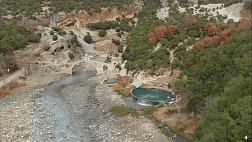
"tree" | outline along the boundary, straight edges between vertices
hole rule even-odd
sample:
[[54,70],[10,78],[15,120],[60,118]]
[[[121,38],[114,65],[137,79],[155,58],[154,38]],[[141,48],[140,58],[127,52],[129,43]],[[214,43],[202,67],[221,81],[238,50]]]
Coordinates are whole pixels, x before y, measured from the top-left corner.
[[89,44],[90,44],[94,41],[93,40],[89,32],[88,31],[86,36],[84,36],[83,40]]

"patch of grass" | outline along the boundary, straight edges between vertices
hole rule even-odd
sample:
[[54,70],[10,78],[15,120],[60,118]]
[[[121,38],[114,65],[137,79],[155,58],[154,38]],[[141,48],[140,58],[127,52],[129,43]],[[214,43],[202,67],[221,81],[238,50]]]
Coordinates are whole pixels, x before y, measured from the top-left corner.
[[147,117],[151,119],[154,119],[153,114],[153,112],[157,109],[153,107],[149,107],[147,108],[143,108],[140,110],[144,112],[142,113]]
[[124,105],[119,105],[121,106],[115,106],[111,107],[109,111],[114,115],[122,117],[123,116],[129,115],[137,117],[138,115],[138,114],[135,109],[123,106]]

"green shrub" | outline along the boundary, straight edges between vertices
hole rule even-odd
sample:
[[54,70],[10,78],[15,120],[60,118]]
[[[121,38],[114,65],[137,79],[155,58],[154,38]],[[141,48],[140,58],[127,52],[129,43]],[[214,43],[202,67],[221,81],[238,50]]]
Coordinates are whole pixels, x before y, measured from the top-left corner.
[[50,35],[54,35],[54,31],[52,29],[50,32]]
[[[66,31],[65,31],[60,27],[52,27],[52,29],[58,33],[58,34],[62,36],[65,35],[66,35]],[[50,34],[51,34],[51,33],[50,32]]]
[[75,59],[74,58],[74,54],[70,53],[68,55],[71,60]]
[[59,38],[58,37],[57,35],[53,35],[53,41],[55,41]]
[[117,69],[122,70],[122,68],[120,64],[118,64],[114,67]]
[[121,38],[122,36],[120,32],[119,33],[118,31],[117,36]]
[[119,28],[118,26],[116,29],[116,32],[120,32],[121,30],[120,26]]
[[116,52],[114,55],[114,57],[119,57],[119,54]]
[[89,32],[88,31],[86,36],[84,36],[83,40],[89,44],[90,44],[94,41],[93,40]]
[[102,37],[106,36],[107,32],[106,30],[99,30],[98,34],[101,38]]
[[133,20],[131,20],[131,23],[134,25],[136,22]]
[[112,38],[112,43],[113,43],[118,46],[121,44],[119,40],[113,39]]
[[168,88],[171,88],[172,86],[171,82],[170,84],[169,82],[167,85]]
[[34,43],[38,43],[40,41],[41,35],[37,34],[32,34],[31,36],[30,34],[28,41]]
[[123,45],[119,45],[121,46],[118,46],[118,51],[119,53],[123,53]]
[[61,31],[57,33],[62,36],[65,35],[66,35],[66,31]]

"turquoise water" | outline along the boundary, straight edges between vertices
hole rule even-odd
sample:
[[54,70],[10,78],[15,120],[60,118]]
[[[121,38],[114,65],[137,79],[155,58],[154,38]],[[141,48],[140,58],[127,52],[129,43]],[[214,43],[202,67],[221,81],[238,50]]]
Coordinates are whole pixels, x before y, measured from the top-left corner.
[[157,89],[141,88],[137,88],[132,90],[132,95],[133,95],[138,98],[141,99],[149,101],[157,102],[164,101],[172,100],[173,99],[173,95],[171,93],[161,90]]

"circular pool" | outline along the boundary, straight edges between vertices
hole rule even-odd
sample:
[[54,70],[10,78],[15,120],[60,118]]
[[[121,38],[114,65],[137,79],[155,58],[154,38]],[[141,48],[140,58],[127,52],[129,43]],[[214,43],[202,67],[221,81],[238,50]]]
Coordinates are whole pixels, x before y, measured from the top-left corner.
[[165,103],[170,102],[175,100],[173,95],[170,93],[169,92],[157,89],[143,88],[136,88],[131,90],[131,96],[133,100],[139,104],[148,106],[157,105],[163,103]]

